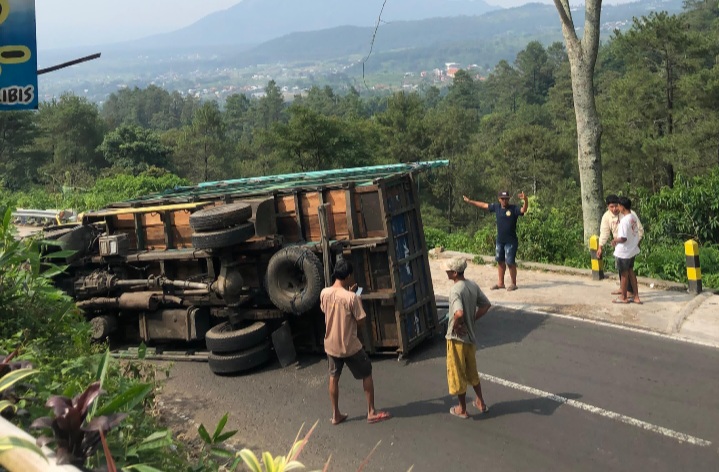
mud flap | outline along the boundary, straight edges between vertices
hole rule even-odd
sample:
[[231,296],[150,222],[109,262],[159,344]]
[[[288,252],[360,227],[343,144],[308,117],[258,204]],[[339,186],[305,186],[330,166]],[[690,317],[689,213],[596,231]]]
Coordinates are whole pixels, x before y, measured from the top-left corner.
[[271,337],[274,349],[280,363],[283,368],[296,363],[296,352],[292,335],[289,324],[286,320],[280,327],[272,333]]

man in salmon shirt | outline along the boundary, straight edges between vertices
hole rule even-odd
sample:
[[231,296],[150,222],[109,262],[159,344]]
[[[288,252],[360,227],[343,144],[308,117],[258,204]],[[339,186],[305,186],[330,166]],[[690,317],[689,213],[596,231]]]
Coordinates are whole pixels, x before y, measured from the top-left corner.
[[345,363],[356,380],[362,380],[368,406],[367,417],[368,423],[376,423],[391,418],[389,412],[375,411],[374,400],[374,387],[372,375],[372,365],[357,335],[358,326],[362,326],[366,318],[360,297],[355,292],[357,287],[352,280],[353,268],[350,262],[341,257],[336,263],[333,274],[335,279],[333,285],[322,290],[320,297],[320,308],[325,315],[326,329],[324,344],[328,359],[329,373],[329,390],[332,407],[332,424],[336,425],[345,421],[349,415],[340,412],[338,404],[339,398],[339,379]]

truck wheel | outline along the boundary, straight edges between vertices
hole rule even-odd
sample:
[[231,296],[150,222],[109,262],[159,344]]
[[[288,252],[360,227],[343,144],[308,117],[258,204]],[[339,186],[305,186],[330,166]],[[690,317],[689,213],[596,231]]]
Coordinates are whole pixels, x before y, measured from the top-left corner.
[[189,221],[192,229],[197,232],[210,231],[235,226],[245,222],[252,217],[252,210],[250,205],[243,203],[232,203],[212,207],[200,210],[190,215]]
[[234,330],[229,322],[227,321],[215,326],[208,331],[205,336],[206,345],[208,350],[214,353],[224,353],[241,351],[256,346],[266,339],[269,333],[266,324],[263,322],[257,321],[243,328]]
[[192,238],[193,247],[197,249],[217,249],[227,247],[244,242],[251,238],[255,235],[254,223],[246,223],[235,227],[208,232],[198,233],[193,233]]
[[262,365],[268,361],[271,355],[270,342],[267,341],[248,350],[227,354],[222,354],[210,353],[208,357],[208,363],[212,372],[216,374],[228,374],[246,371]]
[[271,300],[276,307],[285,312],[299,315],[308,311],[314,307],[319,300],[320,293],[324,286],[324,273],[322,263],[316,255],[306,248],[298,246],[291,246],[280,250],[271,257],[268,264],[265,282],[266,289]]

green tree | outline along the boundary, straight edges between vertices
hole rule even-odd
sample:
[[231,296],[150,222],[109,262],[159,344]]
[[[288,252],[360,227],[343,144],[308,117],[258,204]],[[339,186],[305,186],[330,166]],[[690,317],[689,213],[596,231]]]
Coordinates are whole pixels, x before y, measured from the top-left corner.
[[[697,116],[690,103],[696,107],[693,88],[682,87],[682,82],[696,83],[689,78],[704,68],[712,66],[710,46],[702,35],[688,29],[683,17],[669,15],[664,12],[635,20],[631,29],[625,33],[618,32],[612,43],[614,66],[622,74],[609,84],[606,123],[614,132],[611,136],[611,145],[619,160],[619,168],[634,167],[635,172],[625,172],[628,185],[647,185],[656,190],[663,185],[673,186],[676,170],[692,175],[692,169],[700,164],[700,154],[682,152],[683,148],[693,148],[691,136],[696,129]],[[707,117],[715,116],[716,112],[708,111]],[[622,161],[631,165],[621,165]]]
[[448,93],[444,100],[448,105],[462,108],[466,110],[471,110],[478,114],[480,107],[478,88],[469,72],[465,70],[459,70],[456,73],[451,85],[448,88]]
[[217,102],[206,102],[196,111],[191,125],[182,128],[179,132],[165,134],[164,138],[165,142],[170,142],[173,149],[173,160],[179,175],[195,182],[227,178],[227,158],[230,148],[226,140],[224,122]]
[[31,146],[38,133],[35,121],[35,115],[31,112],[24,111],[20,112],[10,111],[0,112],[0,188],[4,187],[12,190],[16,190],[37,180],[37,170],[41,163],[42,156],[32,152]]
[[356,143],[345,130],[346,124],[336,117],[324,115],[302,105],[294,104],[288,109],[290,117],[288,124],[276,123],[274,133],[278,149],[296,163],[300,171],[308,171],[321,170],[336,167],[362,165],[367,159],[366,154],[358,156]]
[[158,134],[152,130],[144,129],[136,125],[123,125],[105,135],[104,141],[99,148],[108,163],[113,166],[136,175],[146,170],[151,166],[167,168],[169,163],[168,158],[171,150],[161,142]]
[[255,128],[260,130],[269,131],[274,124],[283,120],[284,100],[281,90],[274,80],[270,80],[265,89],[265,95],[253,104],[253,113],[254,117],[253,124]]
[[411,162],[423,160],[429,145],[429,141],[424,122],[424,115],[425,111],[421,97],[416,93],[407,94],[400,92],[391,96],[388,100],[387,110],[375,116],[381,130],[381,141],[383,145],[385,159],[389,162]]
[[238,142],[243,139],[251,139],[250,119],[248,115],[251,105],[250,101],[245,94],[233,94],[228,97],[226,101],[223,116],[228,138],[234,141]]
[[519,72],[509,64],[506,60],[502,60],[497,65],[480,88],[481,101],[486,104],[482,111],[489,113],[497,111],[504,112],[516,112],[520,105],[522,93],[522,79]]
[[[540,42],[533,41],[528,44],[526,48],[518,53],[515,61],[515,65],[521,76],[523,83],[523,94],[525,102],[531,104],[539,104],[544,103],[547,99],[548,92],[554,83],[553,70],[552,64],[549,61],[549,55]],[[557,54],[556,49],[553,53]]]
[[37,150],[48,156],[47,163],[41,170],[43,178],[55,184],[73,186],[90,184],[101,168],[106,167],[107,163],[98,149],[103,140],[105,127],[99,115],[97,106],[82,98],[66,93],[58,99],[40,105],[38,115],[39,134],[35,146]]
[[182,126],[190,123],[192,114],[197,107],[197,101],[191,97],[184,98],[178,91],[171,93],[155,85],[151,85],[144,89],[136,88],[126,88],[110,95],[103,105],[101,115],[109,128],[113,129],[123,124],[134,124],[144,128],[151,128],[161,130],[166,130]]

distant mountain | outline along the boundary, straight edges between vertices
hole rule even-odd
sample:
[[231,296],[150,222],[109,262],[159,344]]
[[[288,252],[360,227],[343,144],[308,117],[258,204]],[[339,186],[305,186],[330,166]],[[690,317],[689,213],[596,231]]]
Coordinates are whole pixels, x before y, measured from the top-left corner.
[[[202,92],[202,97],[213,97],[216,90],[230,91],[249,86],[265,85],[269,76],[286,86],[303,88],[316,84],[347,85],[365,81],[368,74],[376,74],[375,81],[380,82],[443,67],[446,62],[457,62],[464,65],[476,64],[489,71],[502,59],[513,62],[517,55],[530,41],[537,40],[546,45],[562,39],[559,17],[553,5],[533,3],[510,9],[495,10],[479,15],[444,16],[413,21],[390,21],[391,9],[386,12],[372,44],[375,18],[363,26],[337,26],[316,31],[297,32],[279,36],[259,44],[248,44],[259,37],[220,34],[221,28],[230,29],[234,16],[229,13],[244,4],[245,13],[264,5],[284,5],[299,18],[304,15],[330,23],[336,22],[309,10],[310,6],[336,4],[350,0],[246,0],[221,15],[211,15],[217,35],[212,37],[210,31],[192,33],[202,22],[177,33],[185,36],[173,36],[103,47],[102,59],[41,76],[42,99],[47,100],[69,90],[99,102],[119,88],[155,84],[170,90]],[[605,5],[602,10],[602,35],[605,42],[615,29],[629,29],[633,18],[647,15],[653,11],[667,11],[672,14],[682,12],[683,0],[642,0],[633,4]],[[420,6],[440,3],[447,6],[441,10],[448,14],[449,6],[470,5],[477,7],[481,2],[442,0],[388,0],[388,5],[417,4],[409,14],[422,16]],[[40,51],[38,67],[47,67],[87,53],[87,50]],[[275,31],[280,31],[280,18],[289,24],[292,16],[275,12],[272,21],[263,23],[246,18],[243,23],[272,24]],[[357,9],[372,4],[372,16],[376,15],[383,0],[351,0]],[[584,18],[583,8],[574,8],[573,15],[580,34]],[[226,44],[230,36],[235,44],[207,45],[214,37]],[[298,4],[309,9],[303,14]],[[372,49],[369,60],[362,62]]]
[[[394,56],[415,55],[413,51],[436,49],[451,50],[450,45],[478,43],[485,52],[500,39],[503,44],[515,43],[521,50],[530,40],[562,40],[560,22],[556,8],[552,5],[531,3],[519,7],[492,11],[479,16],[461,16],[427,19],[419,21],[399,21],[382,24],[377,33],[372,48],[375,54],[395,52]],[[231,62],[241,66],[271,63],[337,59],[368,53],[374,31],[373,27],[342,26],[318,31],[294,33],[271,40],[238,54]],[[681,11],[684,0],[646,0],[638,2],[618,5],[604,5],[602,11],[603,34],[608,35],[616,29],[622,29],[631,25],[632,18],[647,15],[652,11],[661,10],[677,13]],[[584,20],[584,8],[577,8],[573,13],[575,24],[581,33]]]
[[[376,23],[385,0],[243,0],[236,5],[226,10],[209,15],[189,26],[174,32],[152,36],[131,43],[154,49],[167,47],[191,49],[197,47],[217,45],[236,45],[257,44],[295,32],[305,32],[344,26],[370,26]],[[383,23],[419,20],[438,17],[448,17],[464,15],[475,16],[497,9],[480,0],[392,0],[387,2],[382,15]]]

